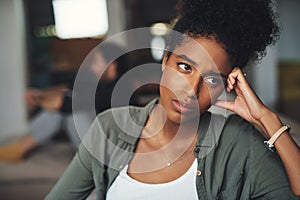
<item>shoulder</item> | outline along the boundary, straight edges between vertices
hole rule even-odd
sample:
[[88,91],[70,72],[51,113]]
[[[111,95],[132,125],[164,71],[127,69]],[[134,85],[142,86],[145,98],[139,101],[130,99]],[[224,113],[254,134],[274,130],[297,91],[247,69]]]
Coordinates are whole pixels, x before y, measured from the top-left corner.
[[104,136],[114,141],[118,138],[120,134],[126,134],[129,132],[133,133],[132,132],[132,127],[138,126],[142,125],[142,122],[141,117],[142,119],[144,114],[143,112],[144,108],[142,107],[130,106],[126,106],[122,107],[112,108],[98,114],[96,118],[92,124],[88,133],[98,137],[100,136]]
[[262,142],[266,139],[265,138],[261,132],[252,124],[235,114],[232,114],[227,118],[222,132],[222,136],[225,137],[229,138],[232,142],[239,143],[244,146],[262,144],[259,146],[264,146]]
[[[102,163],[107,163],[108,156],[118,147],[120,146],[120,141],[128,135],[126,134],[132,134],[136,135],[140,132],[137,130],[129,133],[128,127],[132,127],[130,123],[133,123],[131,119],[139,117],[137,116],[143,112],[139,111],[144,108],[135,107],[131,106],[123,107],[109,109],[99,114],[98,115],[85,135],[82,141],[82,145],[86,149],[85,151],[92,155],[94,158]],[[127,141],[133,141],[138,137],[131,137]],[[121,144],[125,144],[124,142]]]
[[[91,160],[97,160],[96,163],[100,163],[111,164],[112,160],[116,160],[112,162],[122,161],[130,153],[137,141],[149,112],[148,105],[144,107],[129,106],[109,109],[99,114],[93,122],[90,128],[84,137],[82,144],[86,150],[85,151],[92,155]],[[118,164],[113,164],[113,166],[118,166]]]
[[145,107],[129,106],[123,106],[125,107],[112,108],[105,111],[97,115],[96,120],[97,124],[101,126],[101,128],[106,130],[111,129],[119,129],[123,130],[127,125],[127,127],[134,124],[139,125],[143,125],[145,119],[145,115],[147,115],[147,112],[145,112]]
[[251,131],[256,130],[254,126],[250,123],[244,119],[239,116],[235,114],[231,114],[233,115],[229,115],[226,120],[226,126],[224,127],[225,129],[234,133],[239,132],[247,132]]
[[144,126],[146,120],[154,105],[156,101],[156,99],[144,107],[131,106],[127,106],[109,109],[99,114],[93,122],[91,126],[84,137],[83,141],[94,148],[94,146],[100,146],[99,144],[100,142],[102,147],[104,151],[107,144],[110,143],[115,144],[121,139],[127,142],[131,143],[135,143],[141,131]]
[[250,161],[253,162],[260,159],[262,155],[266,154],[276,158],[276,155],[271,155],[273,153],[268,150],[263,143],[266,139],[262,133],[252,124],[235,114],[232,114],[226,118],[216,117],[215,124],[214,133],[219,132],[220,136],[216,142],[216,150],[223,155],[226,151],[228,154],[228,159],[233,160],[244,162]]
[[264,142],[266,139],[263,134],[250,123],[240,117],[236,115],[233,115],[228,117],[226,124],[223,131],[222,137],[228,137],[227,140],[230,140],[234,147],[236,148],[244,154],[246,154],[250,162],[251,175],[253,179],[252,182],[258,183],[258,179],[264,179],[269,181],[270,185],[273,184],[274,188],[278,188],[283,185],[288,186],[288,184],[284,168],[280,159],[277,153],[271,151],[266,148]]
[[228,116],[221,135],[220,141],[231,148],[235,148],[250,159],[254,163],[259,163],[259,161],[265,157],[269,157],[278,160],[278,156],[276,153],[272,152],[266,148],[264,142],[266,138],[263,133],[252,124],[235,114]]
[[158,101],[159,100],[155,99],[149,103],[145,106],[144,107],[134,106],[125,106],[116,108],[112,108],[105,111],[99,114],[98,115],[95,121],[96,125],[101,127],[101,129],[105,131],[114,130],[120,131],[126,134],[133,134],[133,132],[140,131],[140,130],[144,125],[148,117],[148,116],[152,109]]
[[[218,138],[219,143],[223,145],[226,143],[231,144],[247,146],[251,140],[258,141],[262,141],[263,145],[264,138],[263,134],[250,123],[239,116],[235,114],[229,115],[227,118],[222,115],[216,114],[212,114],[208,112],[201,118],[200,122],[200,130],[209,133],[208,135],[214,135],[215,138]],[[207,126],[204,129],[203,126]]]
[[200,151],[206,158],[207,173],[211,178],[211,174],[216,177],[216,183],[224,186],[225,190],[227,186],[233,186],[232,188],[237,188],[247,185],[245,191],[249,189],[252,198],[259,197],[266,197],[266,199],[273,199],[274,195],[281,195],[278,199],[288,199],[290,193],[288,180],[282,163],[277,154],[268,150],[263,143],[265,139],[262,133],[258,130],[250,123],[235,114],[225,118],[225,117],[213,114],[209,114],[200,119],[203,120],[202,125],[209,124],[207,131],[205,143],[202,147]]

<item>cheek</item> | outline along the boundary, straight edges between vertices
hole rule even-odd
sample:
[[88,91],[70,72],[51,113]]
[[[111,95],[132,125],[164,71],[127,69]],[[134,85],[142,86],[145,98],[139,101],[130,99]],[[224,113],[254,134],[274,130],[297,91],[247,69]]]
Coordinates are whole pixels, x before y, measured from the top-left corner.
[[200,106],[200,109],[205,111],[206,110],[212,105],[213,105],[222,92],[223,90],[223,88],[210,88],[203,84],[204,85],[200,88],[198,96],[198,102]]
[[222,87],[211,89],[213,90],[210,90],[211,103],[214,104],[215,102],[222,93],[223,92],[225,88],[222,86]]
[[160,85],[174,93],[178,93],[178,91],[182,91],[185,88],[189,87],[189,84],[187,80],[181,75],[173,69],[166,67],[164,71],[163,72],[161,80]]
[[206,110],[207,110],[209,106],[210,108],[212,98],[211,94],[208,88],[204,85],[202,85],[199,90],[198,97],[198,105],[199,103],[201,113]]

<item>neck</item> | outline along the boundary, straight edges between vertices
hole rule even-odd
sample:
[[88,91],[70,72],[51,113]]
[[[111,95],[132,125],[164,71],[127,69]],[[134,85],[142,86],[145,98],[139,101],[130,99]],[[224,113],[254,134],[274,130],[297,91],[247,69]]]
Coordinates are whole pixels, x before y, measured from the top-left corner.
[[[183,124],[179,124],[168,120],[165,112],[161,105],[157,105],[152,111],[150,114],[145,127],[145,133],[144,137],[147,138],[155,137],[165,144],[170,142],[173,140],[175,146],[185,146],[193,141],[198,134],[198,123],[192,122],[188,122]],[[172,139],[176,138],[175,140]]]

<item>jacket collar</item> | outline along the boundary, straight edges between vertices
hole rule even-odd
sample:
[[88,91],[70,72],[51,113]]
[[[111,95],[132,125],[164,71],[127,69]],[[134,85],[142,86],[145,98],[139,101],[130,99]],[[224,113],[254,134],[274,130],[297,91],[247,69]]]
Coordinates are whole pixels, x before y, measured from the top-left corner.
[[[201,153],[197,153],[196,157],[204,157],[214,148],[218,141],[224,126],[226,118],[218,115],[213,115],[209,112],[204,112],[200,117],[199,127],[198,132],[198,137],[195,149],[196,150],[201,148]],[[159,102],[159,98],[156,98],[146,105],[145,107],[141,108],[130,106],[129,108],[130,120],[133,121],[135,127],[131,131],[127,131],[127,133],[123,131],[119,134],[119,138],[125,142],[132,145],[136,145],[150,113],[155,106]],[[126,124],[123,125],[126,126]],[[127,130],[126,129],[121,130]]]
[[[133,128],[127,133],[123,131],[119,134],[119,138],[124,141],[130,144],[135,145],[137,142],[141,134],[142,130],[144,127],[150,113],[155,106],[159,102],[159,98],[156,98],[153,100],[144,107],[140,108],[131,106],[129,108],[129,115],[130,113],[129,119],[133,124],[134,128]],[[123,130],[127,130],[126,127],[125,129],[121,129]]]

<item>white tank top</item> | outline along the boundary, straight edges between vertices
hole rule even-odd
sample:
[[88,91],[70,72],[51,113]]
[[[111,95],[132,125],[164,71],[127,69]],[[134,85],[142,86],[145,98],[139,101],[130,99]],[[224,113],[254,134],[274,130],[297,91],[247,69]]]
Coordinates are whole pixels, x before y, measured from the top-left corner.
[[192,165],[187,172],[177,179],[166,183],[152,184],[143,183],[132,178],[127,174],[128,165],[121,171],[109,189],[107,193],[106,200],[167,200],[165,199],[180,200],[184,199],[193,200],[197,200],[198,198],[196,187],[197,158],[195,159]]

